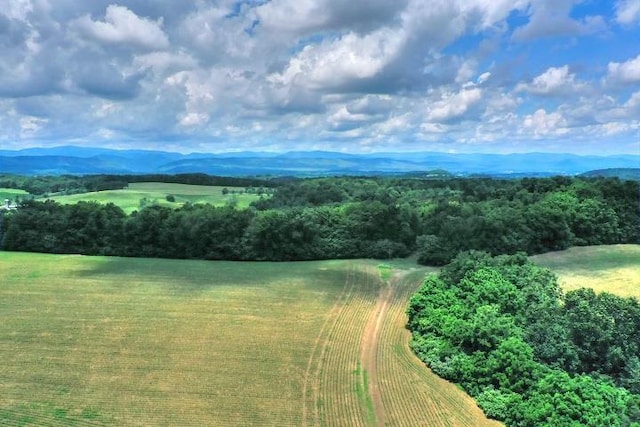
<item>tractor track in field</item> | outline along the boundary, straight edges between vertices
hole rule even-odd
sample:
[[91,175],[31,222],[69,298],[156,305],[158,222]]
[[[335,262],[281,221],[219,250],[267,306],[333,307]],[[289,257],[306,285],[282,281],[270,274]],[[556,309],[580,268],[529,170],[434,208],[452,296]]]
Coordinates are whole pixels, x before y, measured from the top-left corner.
[[[474,402],[455,387],[431,373],[408,348],[407,332],[403,327],[405,322],[404,305],[420,279],[412,270],[395,270],[389,279],[376,279],[371,267],[350,262],[347,268],[344,284],[328,313],[314,341],[302,382],[302,404],[301,425],[305,427],[320,426],[341,426],[345,425],[382,427],[388,425],[408,426],[415,425],[497,425],[487,421]],[[417,392],[410,384],[417,384]]]
[[[340,313],[344,308],[345,302],[350,299],[355,284],[353,266],[351,266],[348,271],[344,286],[339,296],[333,305],[315,340],[313,349],[308,361],[303,381],[303,404],[302,413],[303,427],[308,425],[309,410],[307,403],[307,394],[310,387],[313,401],[313,415],[314,423],[311,425],[319,425],[319,410],[318,406],[319,394],[319,384],[318,384],[320,373],[323,363],[324,355],[328,346],[328,337],[336,325]],[[314,364],[316,369],[312,372]]]
[[382,284],[377,300],[376,305],[363,333],[363,339],[361,349],[361,359],[363,368],[368,374],[368,391],[371,401],[376,426],[385,426],[385,411],[383,403],[378,371],[379,364],[378,357],[378,351],[383,323],[394,297],[395,285],[402,279],[403,273],[397,272],[388,282]]

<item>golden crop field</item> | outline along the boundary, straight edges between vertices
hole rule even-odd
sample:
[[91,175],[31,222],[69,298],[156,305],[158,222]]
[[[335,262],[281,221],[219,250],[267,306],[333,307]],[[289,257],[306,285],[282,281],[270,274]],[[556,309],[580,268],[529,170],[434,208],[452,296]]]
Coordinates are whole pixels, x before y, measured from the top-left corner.
[[[111,202],[123,209],[126,213],[130,213],[141,208],[141,200],[146,199],[145,203],[173,207],[178,207],[188,203],[207,203],[217,206],[222,206],[228,203],[233,203],[241,208],[249,206],[251,202],[259,199],[260,195],[240,193],[245,188],[233,187],[190,185],[184,184],[151,182],[143,183],[130,183],[127,188],[119,190],[109,190],[69,195],[52,196],[51,199],[63,204],[72,204],[81,201],[96,201],[100,203],[106,203]],[[169,195],[174,196],[176,202],[170,202],[165,199]],[[230,194],[223,194],[224,187],[230,190]],[[237,192],[233,195],[231,191]]]
[[419,285],[425,271],[394,268],[389,275],[370,261],[330,261],[287,263],[245,263],[69,256],[0,252],[0,425],[65,426],[69,425],[240,426],[352,426],[382,425],[471,426],[495,424],[485,418],[474,402],[454,385],[435,377],[409,350],[404,311],[409,296]]
[[572,290],[584,287],[593,289],[597,292],[606,291],[624,297],[633,297],[640,298],[640,245],[626,244],[628,245],[613,245],[574,247],[564,251],[552,252],[531,257],[532,261],[542,266],[550,268],[558,277],[560,285],[564,291]]

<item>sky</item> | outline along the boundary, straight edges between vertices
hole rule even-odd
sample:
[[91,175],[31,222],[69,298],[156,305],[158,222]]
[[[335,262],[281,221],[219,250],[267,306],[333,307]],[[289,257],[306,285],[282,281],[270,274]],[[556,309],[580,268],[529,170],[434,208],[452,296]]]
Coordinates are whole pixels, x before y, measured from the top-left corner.
[[247,0],[243,1],[135,0],[115,2],[98,0],[4,0],[0,12],[0,150],[67,145],[197,152],[325,150],[349,152],[422,151],[510,153],[515,152],[547,152],[587,154],[640,154],[640,0]]

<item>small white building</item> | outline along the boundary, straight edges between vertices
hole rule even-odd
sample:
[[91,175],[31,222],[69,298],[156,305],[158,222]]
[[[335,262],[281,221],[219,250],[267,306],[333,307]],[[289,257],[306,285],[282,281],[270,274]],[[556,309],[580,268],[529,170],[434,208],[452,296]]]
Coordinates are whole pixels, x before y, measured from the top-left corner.
[[14,204],[12,205],[10,199],[5,199],[3,204],[1,206],[0,204],[0,209],[7,210],[17,209],[15,208],[18,207]]

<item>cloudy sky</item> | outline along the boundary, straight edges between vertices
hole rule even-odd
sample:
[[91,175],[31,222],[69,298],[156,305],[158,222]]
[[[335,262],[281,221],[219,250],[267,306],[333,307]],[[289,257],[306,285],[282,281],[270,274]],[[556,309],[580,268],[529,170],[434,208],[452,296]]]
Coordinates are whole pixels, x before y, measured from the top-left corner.
[[4,0],[0,13],[0,149],[15,149],[37,146],[72,145],[210,152],[246,150],[281,151],[315,149],[355,152],[390,151],[509,152],[537,151],[610,154],[640,152],[640,0],[198,0],[132,0],[116,2],[97,0]]

